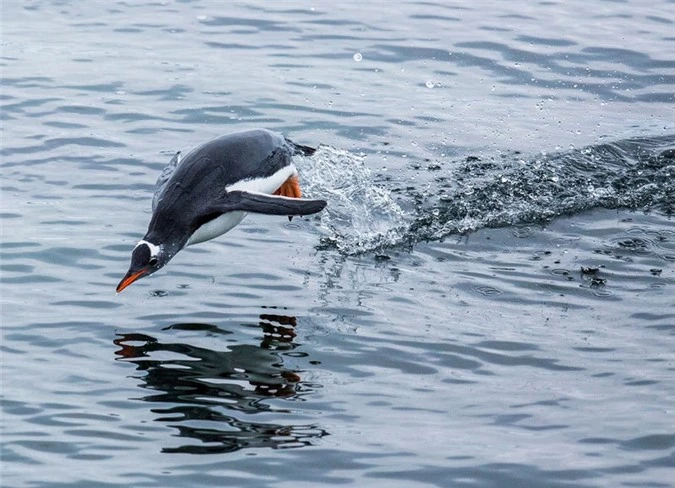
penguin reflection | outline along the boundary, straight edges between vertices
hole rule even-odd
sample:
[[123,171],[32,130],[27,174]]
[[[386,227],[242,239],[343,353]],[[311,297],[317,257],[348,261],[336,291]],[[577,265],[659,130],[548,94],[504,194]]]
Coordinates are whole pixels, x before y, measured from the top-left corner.
[[[296,317],[262,314],[259,323],[264,335],[260,346],[228,342],[226,351],[217,351],[180,343],[161,343],[151,336],[136,333],[122,334],[113,342],[121,348],[116,353],[119,359],[135,363],[138,370],[147,373],[141,378],[145,383],[142,387],[155,392],[141,399],[148,402],[165,403],[166,407],[151,409],[160,416],[155,420],[169,423],[178,430],[179,436],[198,439],[204,444],[165,448],[162,452],[205,453],[231,452],[246,448],[277,448],[302,447],[311,444],[314,439],[328,434],[314,424],[299,425],[253,422],[252,415],[265,412],[277,414],[281,417],[290,411],[271,407],[265,401],[272,397],[297,398],[312,391],[310,386],[302,383],[298,372],[283,367],[284,356],[296,348],[294,344]],[[204,324],[175,324],[166,328],[225,334],[231,333],[214,325]],[[167,352],[173,353],[173,359],[152,359],[156,355],[165,356]],[[303,357],[299,352],[293,352],[293,357]]]

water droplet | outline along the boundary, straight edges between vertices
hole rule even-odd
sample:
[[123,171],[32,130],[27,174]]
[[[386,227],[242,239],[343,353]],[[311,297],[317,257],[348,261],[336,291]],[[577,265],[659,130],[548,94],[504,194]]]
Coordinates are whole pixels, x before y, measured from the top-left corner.
[[361,62],[363,58],[362,54],[358,52],[353,55],[353,59],[357,62]]
[[430,89],[434,88],[436,84],[435,83],[433,80],[427,80],[425,84],[427,88],[431,88]]

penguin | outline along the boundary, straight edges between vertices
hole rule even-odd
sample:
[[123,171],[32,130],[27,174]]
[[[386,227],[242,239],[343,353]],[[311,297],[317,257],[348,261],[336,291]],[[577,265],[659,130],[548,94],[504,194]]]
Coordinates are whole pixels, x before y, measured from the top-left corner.
[[145,236],[137,243],[132,252],[129,270],[116,287],[117,294],[140,278],[149,276],[163,267],[184,247],[206,241],[227,233],[242,221],[248,213],[293,216],[314,214],[323,210],[328,203],[323,200],[302,199],[297,170],[292,161],[294,155],[310,155],[316,152],[314,148],[296,144],[277,133],[262,128],[220,136],[194,149],[184,157],[178,151],[158,178],[152,204],[152,216]]

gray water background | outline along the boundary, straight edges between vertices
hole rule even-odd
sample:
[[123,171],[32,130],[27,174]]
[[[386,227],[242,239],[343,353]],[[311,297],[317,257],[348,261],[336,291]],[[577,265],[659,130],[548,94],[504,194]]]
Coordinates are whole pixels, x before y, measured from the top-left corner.
[[[672,486],[675,470],[675,269],[673,88],[675,77],[673,2],[521,2],[118,2],[2,1],[1,384],[1,483],[3,487],[364,486],[474,486],[501,487]],[[113,289],[127,268],[130,251],[147,226],[154,181],[173,153],[227,132],[260,126],[278,130],[302,144],[322,145],[316,156],[297,160],[306,193],[329,200],[328,212],[304,220],[251,216],[225,237],[182,251],[165,270],[116,295]]]

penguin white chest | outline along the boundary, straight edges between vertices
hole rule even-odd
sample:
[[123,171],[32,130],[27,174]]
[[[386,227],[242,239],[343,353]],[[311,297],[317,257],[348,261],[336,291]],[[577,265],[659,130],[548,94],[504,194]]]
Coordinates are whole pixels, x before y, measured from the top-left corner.
[[[245,191],[268,194],[271,194],[280,188],[287,179],[297,175],[297,169],[293,164],[289,164],[270,176],[243,180],[226,187],[226,191]],[[192,234],[187,244],[188,246],[206,241],[214,238],[226,233],[236,226],[244,219],[248,212],[240,211],[234,211],[225,213],[203,225]]]
[[228,212],[204,224],[195,231],[190,238],[187,244],[188,246],[210,240],[228,232],[242,221],[248,212],[238,211],[233,212]]

